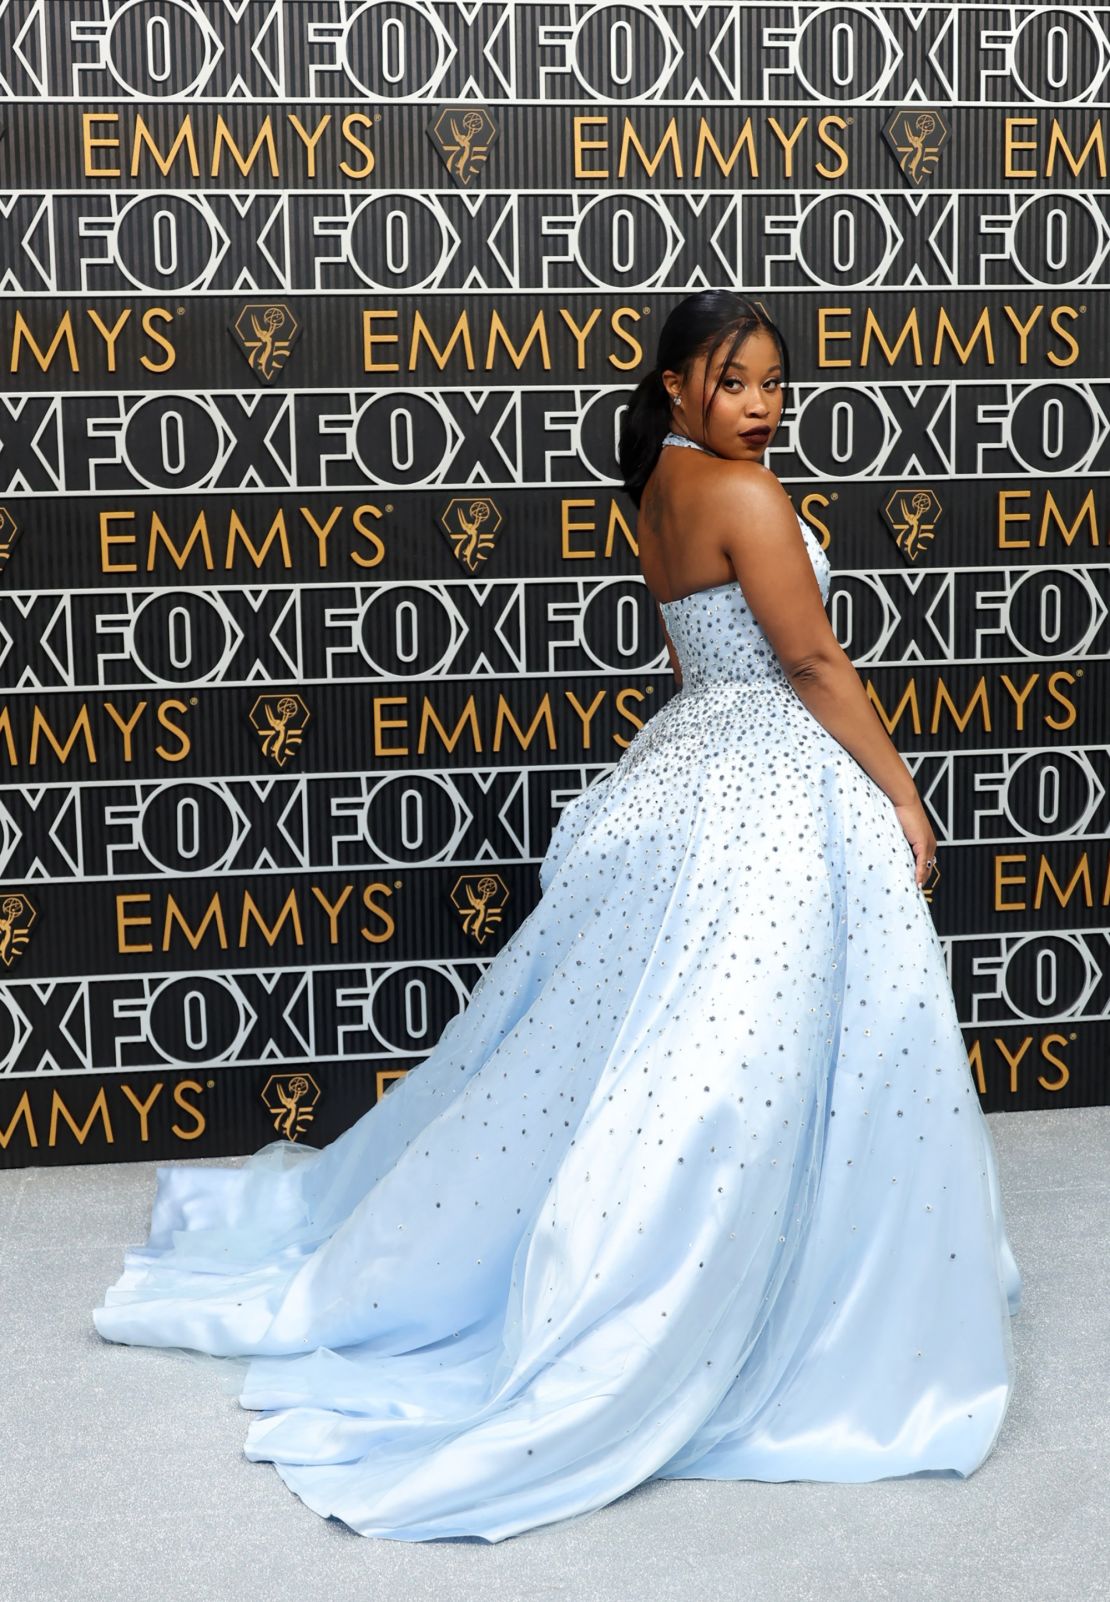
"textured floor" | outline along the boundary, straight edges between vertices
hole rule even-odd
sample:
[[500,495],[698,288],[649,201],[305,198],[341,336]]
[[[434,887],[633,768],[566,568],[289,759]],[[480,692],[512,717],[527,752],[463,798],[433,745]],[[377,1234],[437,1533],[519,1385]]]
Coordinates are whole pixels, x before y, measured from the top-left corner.
[[7,1535],[0,1564],[3,1602],[186,1602],[316,1602],[540,1602],[887,1602],[1090,1602],[1110,1598],[1110,1108],[991,1116],[1011,1240],[1025,1280],[1025,1304],[1014,1325],[1018,1387],[993,1455],[969,1481],[890,1481],[858,1486],[670,1481],[642,1485],[602,1511],[492,1544],[471,1540],[419,1544],[364,1539],[306,1510],[267,1465],[248,1463],[239,1450],[248,1418],[208,1368],[163,1354],[104,1344],[92,1328],[89,1311],[119,1270],[121,1248],[145,1238],[153,1169],[145,1164],[0,1173],[0,1301],[10,1372],[0,1398]]

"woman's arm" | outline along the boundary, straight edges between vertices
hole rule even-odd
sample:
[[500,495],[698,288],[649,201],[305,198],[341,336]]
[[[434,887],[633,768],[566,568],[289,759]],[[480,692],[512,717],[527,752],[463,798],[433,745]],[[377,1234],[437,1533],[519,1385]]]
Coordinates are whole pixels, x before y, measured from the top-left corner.
[[722,461],[707,475],[704,514],[728,556],[755,619],[766,634],[800,699],[811,713],[877,783],[892,801],[917,859],[917,883],[928,877],[927,861],[937,846],[910,772],[866,694],[855,667],[835,638],[792,504],[775,475],[759,463]]

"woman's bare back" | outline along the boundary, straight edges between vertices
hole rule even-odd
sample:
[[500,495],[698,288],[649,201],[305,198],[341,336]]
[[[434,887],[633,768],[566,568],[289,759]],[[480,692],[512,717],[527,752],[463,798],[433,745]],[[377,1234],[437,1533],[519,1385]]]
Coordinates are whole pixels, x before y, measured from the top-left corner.
[[665,602],[736,580],[737,574],[723,546],[706,532],[698,511],[710,475],[715,476],[726,464],[700,451],[672,447],[663,449],[643,492],[637,520],[639,559],[647,586],[656,600]]

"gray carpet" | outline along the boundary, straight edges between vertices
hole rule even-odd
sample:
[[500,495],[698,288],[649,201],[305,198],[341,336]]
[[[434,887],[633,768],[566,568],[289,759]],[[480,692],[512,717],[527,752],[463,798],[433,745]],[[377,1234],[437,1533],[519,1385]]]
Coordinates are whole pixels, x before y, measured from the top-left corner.
[[1110,1173],[1110,1109],[992,1115],[1011,1239],[1025,1282],[1025,1304],[1014,1325],[1019,1384],[994,1453],[970,1480],[890,1481],[858,1486],[658,1481],[637,1488],[603,1510],[491,1545],[475,1540],[419,1544],[365,1539],[306,1510],[268,1465],[247,1463],[240,1450],[248,1418],[210,1369],[170,1355],[104,1344],[91,1327],[89,1310],[119,1270],[122,1246],[145,1239],[153,1172],[149,1164],[0,1173],[0,1301],[10,1368],[1,1403],[5,1451],[3,1502],[9,1534],[0,1557],[0,1597],[14,1601],[254,1602],[419,1602],[541,1602],[886,1602],[1047,1602],[1110,1599]]

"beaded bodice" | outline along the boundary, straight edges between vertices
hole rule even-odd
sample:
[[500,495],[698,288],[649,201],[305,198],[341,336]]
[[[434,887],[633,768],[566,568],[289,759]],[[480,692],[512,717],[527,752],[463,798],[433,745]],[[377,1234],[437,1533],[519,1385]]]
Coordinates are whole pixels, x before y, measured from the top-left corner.
[[[734,580],[660,604],[664,621],[679,658],[684,692],[714,681],[749,683],[789,683],[774,651],[752,613],[738,582]],[[828,599],[831,567],[818,541],[799,516],[798,522],[824,601]],[[662,443],[704,450],[695,441],[670,432]]]

